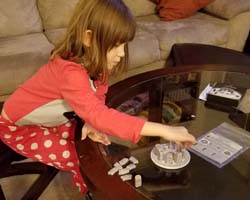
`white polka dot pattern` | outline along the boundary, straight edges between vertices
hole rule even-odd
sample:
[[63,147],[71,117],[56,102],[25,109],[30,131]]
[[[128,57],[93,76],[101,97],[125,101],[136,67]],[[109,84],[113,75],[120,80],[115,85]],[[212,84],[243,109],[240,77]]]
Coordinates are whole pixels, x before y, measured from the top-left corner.
[[61,166],[61,163],[59,162],[55,162],[53,163],[59,166]]
[[67,127],[71,127],[72,123],[71,125],[71,122],[68,122],[64,125]]
[[[3,133],[2,136],[5,142],[19,153],[23,155],[44,163],[50,166],[56,167],[56,168],[74,173],[73,178],[73,182],[76,183],[82,193],[86,192],[86,187],[82,179],[81,175],[79,171],[79,162],[76,155],[74,142],[71,136],[71,128],[74,124],[69,121],[62,126],[47,128],[49,127],[37,126],[19,127],[14,124],[5,122],[5,129],[2,130]],[[1,116],[0,118],[0,124],[1,122]]]
[[37,154],[33,157],[35,157],[40,160],[42,159],[42,156],[38,154]]
[[15,126],[8,126],[9,130],[12,131],[16,131],[17,127]]
[[61,144],[59,145],[66,145],[67,144],[67,140],[63,139],[60,139],[59,143]]
[[55,160],[57,158],[55,154],[50,154],[49,157],[51,160]]
[[50,134],[48,130],[44,130],[44,135],[49,135]]
[[69,158],[70,156],[70,152],[68,151],[64,151],[62,154],[63,158]]
[[72,162],[68,162],[67,165],[69,167],[74,167],[74,163]]
[[51,163],[47,163],[47,165],[51,166],[55,166]]
[[19,141],[23,139],[25,137],[21,136],[17,136],[19,137],[16,137],[16,141]]
[[65,139],[67,139],[69,136],[69,132],[65,131],[62,133],[62,137]]
[[47,140],[44,142],[44,146],[47,148],[50,148],[52,145],[52,141],[51,140]]
[[30,137],[33,137],[37,135],[37,134],[38,133],[34,132],[30,134]]
[[38,149],[38,144],[36,143],[32,143],[31,146],[31,150],[35,150]]
[[10,139],[11,137],[11,135],[9,134],[4,134],[4,138],[6,139]]
[[17,144],[17,146],[16,146],[18,150],[23,150],[24,148],[25,147],[21,144]]

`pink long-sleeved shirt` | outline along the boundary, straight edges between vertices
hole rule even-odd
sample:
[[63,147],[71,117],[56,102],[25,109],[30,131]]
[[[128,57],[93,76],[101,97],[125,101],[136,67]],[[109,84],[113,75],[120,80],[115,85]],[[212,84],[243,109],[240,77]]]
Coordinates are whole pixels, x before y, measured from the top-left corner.
[[63,112],[69,111],[73,110],[82,119],[93,127],[102,132],[125,139],[135,142],[139,140],[141,130],[145,122],[144,120],[116,111],[115,109],[109,108],[105,105],[105,95],[108,89],[107,84],[103,84],[99,81],[92,82],[84,67],[79,64],[65,60],[59,57],[57,57],[39,69],[40,70],[17,89],[7,100],[4,105],[4,109],[10,120],[19,125],[27,125],[31,124],[49,126],[57,126],[65,123],[67,119],[62,116]]

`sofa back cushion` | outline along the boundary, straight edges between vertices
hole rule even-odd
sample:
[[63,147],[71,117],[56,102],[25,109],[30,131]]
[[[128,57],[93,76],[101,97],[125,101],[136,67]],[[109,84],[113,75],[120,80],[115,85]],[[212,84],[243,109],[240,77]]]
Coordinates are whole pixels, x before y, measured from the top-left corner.
[[159,16],[160,16],[162,20],[169,21],[171,21],[188,17],[192,16],[194,14],[200,9],[204,7],[210,3],[214,1],[215,0],[158,0],[158,4],[157,8],[159,12]]
[[134,16],[138,17],[139,16],[143,16],[155,14],[156,10],[156,4],[154,3],[150,0],[123,0],[123,1],[129,8]]
[[250,0],[215,0],[214,2],[205,7],[205,10],[210,13],[214,15],[218,16],[225,19],[229,19],[243,12],[250,11]]
[[2,0],[0,2],[0,37],[6,37],[10,36],[23,35],[28,33],[32,33],[41,32],[43,28],[39,13],[37,7],[37,1],[35,0],[10,0],[6,1]]
[[67,27],[67,26],[72,15],[75,7],[77,3],[80,0],[37,0],[38,2],[38,6],[44,27],[44,29],[51,29],[62,28]]

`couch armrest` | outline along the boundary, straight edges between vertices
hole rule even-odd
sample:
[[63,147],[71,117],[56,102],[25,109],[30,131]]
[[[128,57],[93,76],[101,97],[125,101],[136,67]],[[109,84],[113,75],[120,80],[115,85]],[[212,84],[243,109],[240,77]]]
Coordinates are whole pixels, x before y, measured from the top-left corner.
[[229,19],[243,12],[250,11],[250,1],[248,0],[216,0],[204,8],[207,12],[217,16],[225,19]]

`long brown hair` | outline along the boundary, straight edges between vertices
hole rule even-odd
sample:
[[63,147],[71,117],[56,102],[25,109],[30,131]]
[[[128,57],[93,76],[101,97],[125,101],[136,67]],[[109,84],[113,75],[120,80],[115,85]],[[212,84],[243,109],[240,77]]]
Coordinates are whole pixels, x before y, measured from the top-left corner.
[[[134,37],[136,28],[136,24],[132,15],[126,5],[120,0],[79,0],[78,4],[77,4],[73,15],[69,23],[66,35],[62,42],[57,45],[54,50],[51,57],[53,59],[57,54],[64,59],[70,60],[79,63],[84,63],[84,66],[91,77],[105,81],[107,80],[107,60],[106,56],[108,51],[119,44],[126,43],[125,48],[125,55],[121,60],[121,61],[115,68],[115,74],[126,70],[128,63],[128,57],[127,42],[131,41]],[[92,31],[91,43],[90,47],[86,47],[83,43],[83,33],[88,30]],[[83,62],[87,60],[87,64]]]

